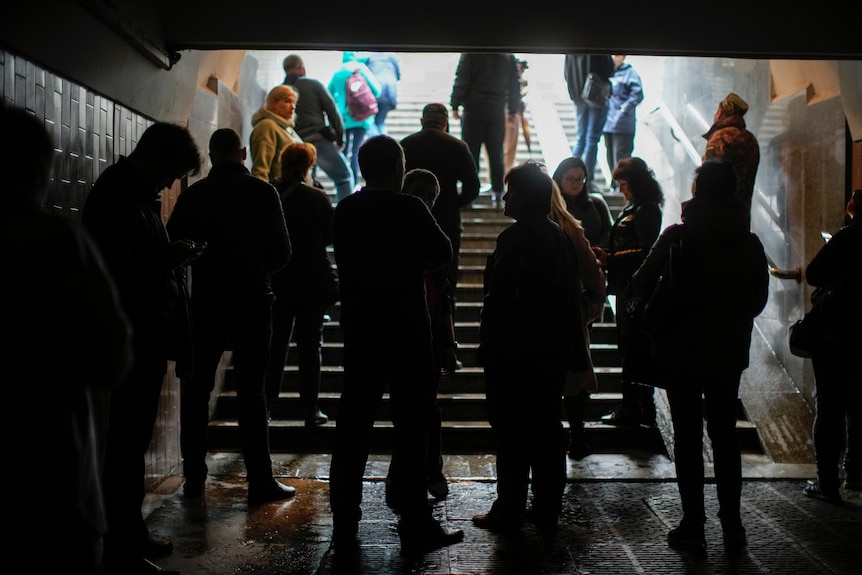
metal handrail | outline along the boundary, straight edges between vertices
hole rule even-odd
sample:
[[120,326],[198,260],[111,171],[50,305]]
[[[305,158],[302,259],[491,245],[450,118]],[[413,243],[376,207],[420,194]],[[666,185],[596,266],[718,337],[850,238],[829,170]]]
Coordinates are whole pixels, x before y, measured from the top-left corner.
[[801,283],[803,274],[801,266],[791,269],[781,269],[776,266],[770,257],[766,255],[769,271],[771,275],[779,279],[787,279],[794,280],[798,283]]

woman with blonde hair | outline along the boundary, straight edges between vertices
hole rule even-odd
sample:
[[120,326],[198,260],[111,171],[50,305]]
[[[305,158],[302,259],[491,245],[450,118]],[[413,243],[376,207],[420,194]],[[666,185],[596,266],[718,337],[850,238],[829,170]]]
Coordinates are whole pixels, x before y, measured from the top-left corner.
[[[555,180],[552,187],[550,219],[558,224],[572,241],[577,255],[581,296],[581,312],[585,342],[590,346],[589,326],[601,316],[606,296],[605,279],[604,274],[585,234],[583,226],[567,209],[565,200]],[[564,390],[564,404],[570,428],[570,439],[567,451],[570,458],[578,460],[582,459],[591,452],[591,447],[586,440],[584,432],[584,409],[592,391],[598,386],[592,363],[590,359],[587,370],[576,373],[572,372],[568,373]]]

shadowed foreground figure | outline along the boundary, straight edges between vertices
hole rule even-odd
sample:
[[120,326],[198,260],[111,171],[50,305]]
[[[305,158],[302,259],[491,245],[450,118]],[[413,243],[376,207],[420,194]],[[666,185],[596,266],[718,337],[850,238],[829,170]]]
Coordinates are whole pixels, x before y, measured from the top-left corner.
[[145,491],[145,456],[151,442],[171,349],[174,311],[185,304],[177,279],[179,270],[200,255],[202,249],[189,240],[171,241],[162,222],[159,193],[177,180],[200,171],[201,158],[193,138],[185,127],[169,123],[155,123],[145,130],[132,152],[104,170],[96,181],[85,202],[82,221],[98,245],[116,284],[124,310],[132,324],[134,364],[125,381],[111,392],[102,476],[109,530],[104,537],[103,564],[109,573],[153,573],[161,570],[148,560],[172,553],[172,541],[151,537],[142,514]]
[[[96,247],[84,231],[66,219],[43,210],[54,154],[52,140],[39,120],[21,109],[0,108],[0,164],[5,175],[3,187],[4,208],[0,217],[0,242],[4,247],[4,273],[9,274],[1,284],[0,324],[4,342],[0,355],[4,368],[4,397],[3,436],[8,440],[7,462],[27,475],[25,480],[5,476],[4,483],[14,495],[4,503],[4,517],[19,535],[4,540],[3,553],[23,553],[31,573],[95,573],[97,560],[96,543],[106,528],[98,461],[98,447],[91,393],[113,389],[125,375],[132,363],[130,329],[113,282]],[[58,472],[62,485],[57,488]]]
[[180,438],[185,478],[184,495],[191,499],[202,496],[208,471],[206,463],[210,397],[221,357],[225,350],[232,350],[239,409],[238,419],[243,459],[247,473],[249,503],[253,504],[289,498],[295,494],[295,489],[274,480],[269,448],[269,434],[264,389],[271,333],[273,296],[270,274],[284,266],[291,258],[291,247],[277,193],[273,186],[252,176],[243,164],[247,153],[237,133],[225,127],[214,132],[209,141],[209,153],[213,166],[208,175],[180,194],[167,226],[173,236],[205,243],[207,247],[202,256],[192,264],[192,302],[194,354],[194,373],[182,382],[181,427]]
[[706,552],[704,492],[703,429],[704,415],[713,451],[720,519],[725,547],[734,551],[746,545],[746,533],[741,521],[740,502],[742,485],[741,460],[736,428],[737,399],[742,371],[748,367],[753,321],[767,303],[769,277],[766,257],[758,237],[748,231],[747,207],[734,194],[737,185],[734,170],[729,163],[707,162],[695,170],[694,197],[683,204],[682,223],[670,226],[664,230],[637,271],[632,275],[632,289],[635,297],[648,298],[655,286],[666,259],[670,256],[672,244],[679,244],[679,265],[673,268],[675,307],[654,331],[652,356],[660,367],[670,406],[674,432],[674,453],[683,517],[678,527],[668,533],[669,546],[701,553]]
[[[512,532],[521,529],[527,516],[542,529],[556,529],[566,480],[565,438],[560,418],[566,371],[580,372],[588,368],[588,351],[584,337],[579,298],[578,262],[573,243],[558,225],[549,219],[553,183],[542,166],[529,162],[513,168],[507,175],[504,214],[517,220],[499,234],[494,253],[488,258],[484,278],[484,298],[480,329],[479,361],[485,372],[488,415],[497,440],[497,499],[487,513],[472,517],[476,526],[502,532]],[[532,491],[532,510],[526,509],[530,487]]]
[[[333,537],[338,549],[348,550],[355,545],[361,510],[363,479],[376,412],[387,386],[391,401],[391,417],[395,430],[393,451],[398,453],[397,468],[392,470],[400,479],[399,534],[403,553],[416,554],[463,540],[463,531],[446,529],[432,515],[426,492],[426,453],[427,405],[434,386],[434,364],[429,313],[425,293],[425,272],[444,266],[452,257],[450,241],[437,224],[426,205],[419,198],[400,193],[405,172],[404,152],[398,142],[387,135],[370,138],[359,150],[359,163],[367,184],[361,190],[337,202],[333,224],[334,253],[341,287],[341,323],[344,339],[344,385],[338,408],[336,438],[331,462],[330,504],[333,515]],[[385,342],[390,355],[381,363],[380,351]]]

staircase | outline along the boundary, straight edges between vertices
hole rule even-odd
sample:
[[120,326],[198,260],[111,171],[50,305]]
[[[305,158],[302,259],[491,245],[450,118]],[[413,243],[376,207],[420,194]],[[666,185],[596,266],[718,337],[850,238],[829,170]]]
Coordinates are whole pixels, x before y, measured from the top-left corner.
[[[487,192],[483,192],[475,202],[462,213],[464,228],[461,245],[459,278],[456,290],[455,329],[463,368],[440,381],[438,401],[443,417],[443,448],[445,453],[470,454],[494,453],[495,447],[485,408],[483,372],[476,362],[485,259],[494,248],[498,233],[512,221],[493,205]],[[320,427],[305,429],[300,399],[295,347],[291,343],[282,394],[271,410],[270,439],[272,452],[299,453],[329,453],[332,448],[341,389],[343,349],[336,305],[328,311],[332,320],[325,323],[322,356],[323,360],[320,406],[330,417],[330,422]],[[608,426],[601,421],[601,416],[615,409],[620,403],[620,357],[617,349],[613,309],[607,305],[602,321],[593,325],[591,353],[598,380],[598,389],[593,393],[585,414],[586,437],[595,452],[615,453],[636,450],[665,454],[667,450],[661,429],[667,434],[667,425],[654,428]],[[237,451],[240,447],[237,420],[237,401],[231,378],[231,369],[226,367],[224,384],[216,400],[209,431],[209,449],[215,451]],[[387,124],[390,135],[398,140],[420,128],[421,109],[430,101],[447,101],[447,97],[434,93],[430,99],[417,85],[403,84],[398,108],[389,113]],[[384,396],[378,412],[371,447],[373,453],[391,452],[393,430],[388,411],[388,396]],[[532,128],[531,151],[519,136],[515,165],[529,159],[544,161],[541,135],[535,126],[528,106],[527,116]],[[571,104],[563,93],[555,105],[568,141],[573,141],[576,128]],[[740,403],[740,436],[744,450],[762,452],[756,430],[745,421],[744,410]],[[624,206],[620,194],[607,194],[606,198],[614,215]],[[335,202],[334,185],[321,171],[317,177]],[[490,181],[486,161],[483,157],[480,167],[480,180],[485,188]],[[594,179],[601,189],[608,189],[608,179],[599,172]],[[449,129],[454,136],[460,137],[460,123],[453,119]],[[380,362],[387,362],[385,346],[381,351]],[[560,413],[564,426],[568,427],[565,414]]]

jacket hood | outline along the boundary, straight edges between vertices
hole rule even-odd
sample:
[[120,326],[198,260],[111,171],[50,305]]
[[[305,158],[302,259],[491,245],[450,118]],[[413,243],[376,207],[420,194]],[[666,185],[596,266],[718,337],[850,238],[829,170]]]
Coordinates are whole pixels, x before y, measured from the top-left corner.
[[285,129],[293,127],[294,123],[293,119],[288,120],[276,114],[264,107],[261,107],[258,111],[253,114],[251,122],[253,127],[264,120],[271,120],[275,122],[280,126]]
[[357,60],[356,52],[354,51],[344,51],[342,57],[342,63],[352,62]]

